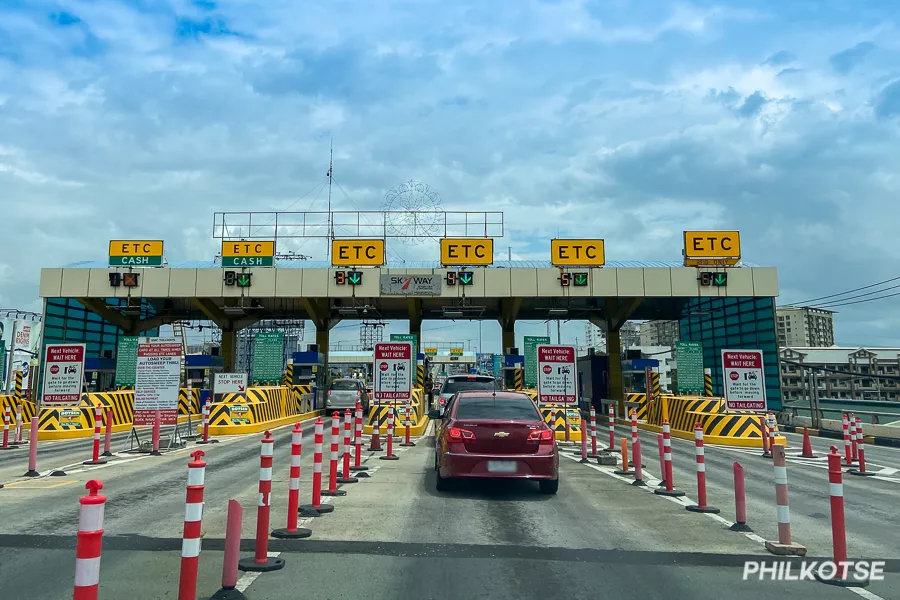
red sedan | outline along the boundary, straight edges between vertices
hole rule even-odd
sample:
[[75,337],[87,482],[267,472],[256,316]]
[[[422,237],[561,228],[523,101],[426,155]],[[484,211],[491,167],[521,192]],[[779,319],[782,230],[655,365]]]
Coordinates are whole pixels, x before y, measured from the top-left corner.
[[442,417],[439,410],[429,411],[431,419],[442,419],[441,427],[435,441],[435,469],[437,473],[437,490],[446,490],[452,478],[514,478],[538,480],[542,494],[555,494],[559,488],[558,453],[554,433],[544,421],[539,410],[531,398],[521,392],[461,391],[451,398]]

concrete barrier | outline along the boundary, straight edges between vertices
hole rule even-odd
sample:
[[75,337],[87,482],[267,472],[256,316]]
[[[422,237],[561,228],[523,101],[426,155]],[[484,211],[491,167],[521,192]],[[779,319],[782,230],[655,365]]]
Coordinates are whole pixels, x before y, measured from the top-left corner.
[[566,424],[568,420],[569,428],[569,441],[580,441],[582,433],[581,426],[581,414],[576,406],[568,406],[560,404],[547,404],[541,406],[540,409],[544,420],[554,431],[557,440],[565,440]]
[[[301,401],[297,402],[298,394],[292,387],[278,386],[249,387],[246,392],[224,394],[219,402],[210,403],[209,436],[216,436],[258,433],[267,429],[305,420],[323,414],[321,410],[310,410],[303,412],[302,392],[298,392]],[[198,433],[202,432],[202,422],[198,426]]]
[[[392,405],[395,409],[394,430],[394,436],[404,436],[406,429],[404,424],[406,401],[384,401],[380,404],[375,404],[376,400],[371,400],[369,410],[363,429],[364,435],[371,436],[374,425],[377,421],[381,435],[386,434],[388,414]],[[420,436],[424,434],[429,422],[427,414],[429,407],[425,406],[424,393],[421,388],[414,388],[412,392],[411,406],[412,410],[411,416],[413,424],[410,428],[410,436]]]

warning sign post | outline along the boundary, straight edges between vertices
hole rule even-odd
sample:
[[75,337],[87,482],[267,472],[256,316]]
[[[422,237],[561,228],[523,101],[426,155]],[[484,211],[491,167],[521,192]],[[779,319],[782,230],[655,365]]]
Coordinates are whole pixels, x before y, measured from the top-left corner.
[[44,362],[44,376],[42,392],[42,402],[50,404],[60,404],[64,403],[79,404],[81,397],[84,374],[85,344],[48,344],[45,351]]
[[374,396],[376,401],[383,400],[405,400],[411,398],[412,382],[412,345],[407,342],[390,342],[388,343],[376,343],[374,349]]
[[766,411],[766,401],[763,354],[761,350],[722,350],[722,367],[726,405],[727,410]]
[[538,345],[537,350],[537,376],[538,402],[543,403],[573,403],[577,402],[576,377],[576,352],[573,346],[547,345]]
[[134,414],[134,425],[153,425],[157,410],[160,415],[160,424],[165,425],[177,425],[177,418],[182,356],[182,346],[178,338],[161,338],[143,337],[139,340],[136,370]]

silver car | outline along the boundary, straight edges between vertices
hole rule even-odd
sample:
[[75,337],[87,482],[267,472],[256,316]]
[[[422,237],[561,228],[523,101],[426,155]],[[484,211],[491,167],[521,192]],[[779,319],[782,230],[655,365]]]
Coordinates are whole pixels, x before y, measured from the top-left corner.
[[346,378],[333,380],[327,392],[325,409],[327,414],[336,411],[342,412],[348,408],[354,411],[357,401],[361,403],[364,413],[367,413],[369,405],[369,396],[365,386],[360,380]]
[[444,400],[440,408],[442,409],[453,395],[460,391],[478,390],[489,391],[499,391],[498,384],[494,377],[481,375],[467,374],[460,374],[456,375],[450,375],[443,384],[440,389],[438,401]]

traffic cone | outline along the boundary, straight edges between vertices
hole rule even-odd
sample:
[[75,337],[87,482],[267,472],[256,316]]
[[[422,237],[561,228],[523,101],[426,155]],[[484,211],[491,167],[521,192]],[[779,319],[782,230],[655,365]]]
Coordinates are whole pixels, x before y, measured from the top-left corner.
[[806,458],[816,458],[816,456],[813,452],[811,446],[811,442],[807,427],[804,427],[803,433],[803,437],[802,452],[801,457]]

